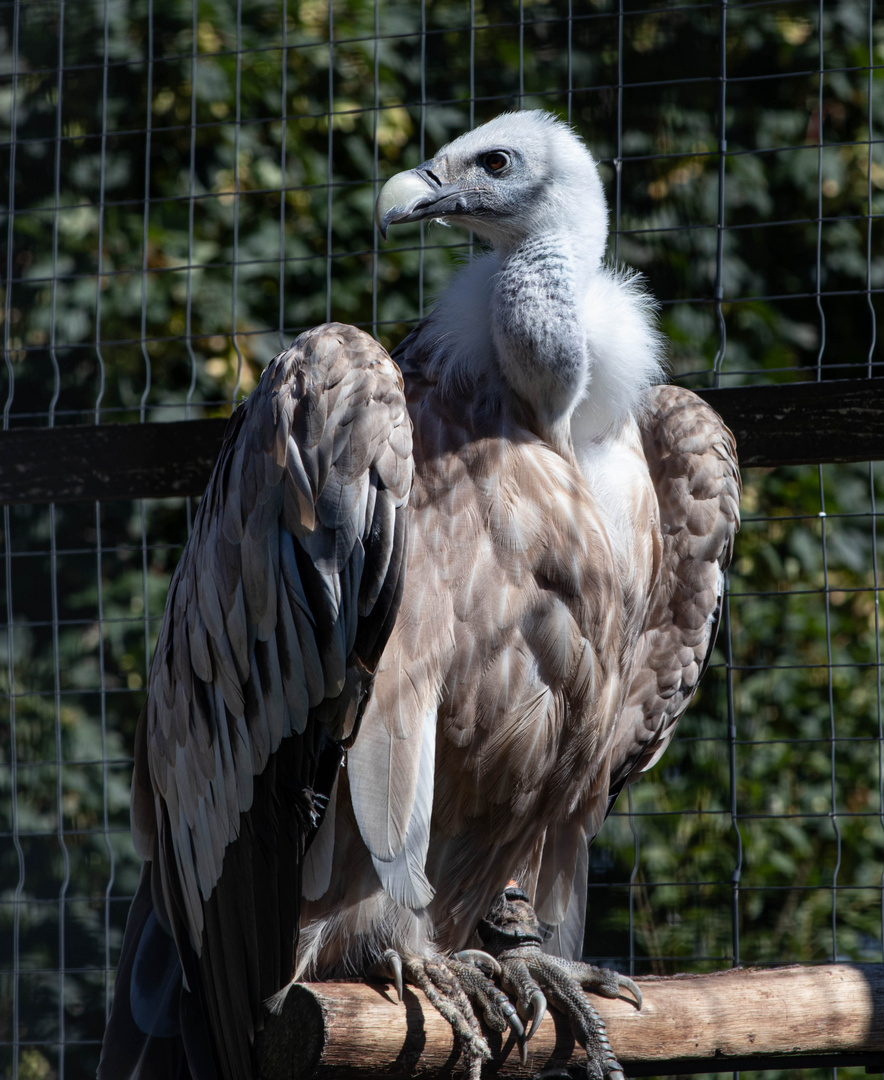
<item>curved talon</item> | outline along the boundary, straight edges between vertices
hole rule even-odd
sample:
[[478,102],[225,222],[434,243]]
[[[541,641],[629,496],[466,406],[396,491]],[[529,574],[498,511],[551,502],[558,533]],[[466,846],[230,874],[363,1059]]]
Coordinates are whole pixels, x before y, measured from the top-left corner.
[[497,996],[496,1006],[513,1036],[519,1051],[520,1062],[524,1066],[527,1062],[527,1039],[524,1026],[515,1005],[507,998],[505,994],[495,988],[495,992]]
[[519,1051],[520,1063],[524,1066],[527,1062],[527,1039],[524,1026],[513,1003],[502,994],[503,1004],[497,1003],[500,1011],[513,1036]]
[[497,960],[489,954],[481,950],[473,949],[466,949],[454,954],[454,959],[464,963],[472,964],[484,972],[486,968],[490,969],[491,975],[497,977],[501,977],[501,967]]
[[524,1027],[514,1004],[507,999],[501,1007],[501,1012],[513,1033],[517,1038],[524,1035]]
[[402,961],[398,953],[393,950],[387,950],[384,954],[383,958],[384,962],[388,965],[396,987],[398,998],[401,1003],[404,999],[404,986]]
[[620,988],[628,990],[635,998],[637,1008],[641,1011],[642,1005],[642,994],[638,985],[631,979],[622,975],[618,975]]
[[530,1001],[531,1007],[531,1025],[526,1036],[526,1042],[531,1039],[539,1027],[546,1013],[547,1007],[547,998],[539,988],[532,993]]
[[505,1004],[501,1007],[501,1012],[515,1039],[517,1045],[519,1049],[520,1061],[523,1066],[527,1063],[527,1038],[525,1034],[525,1029],[515,1007],[508,999]]

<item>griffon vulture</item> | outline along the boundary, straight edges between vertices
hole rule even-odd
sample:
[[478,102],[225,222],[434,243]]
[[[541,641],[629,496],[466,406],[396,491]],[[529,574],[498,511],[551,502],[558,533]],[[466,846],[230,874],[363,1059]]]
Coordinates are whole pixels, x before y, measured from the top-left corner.
[[[455,140],[419,167],[391,178],[377,200],[378,227],[433,218],[471,228],[490,248],[461,271],[436,307],[389,357],[368,335],[337,323],[313,329],[272,361],[251,398],[237,410],[169,594],[137,738],[131,821],[144,872],[129,916],[99,1077],[246,1080],[262,1002],[295,978],[321,978],[380,970],[420,984],[457,1030],[471,1077],[488,1053],[473,1006],[499,1029],[508,1021],[524,1044],[524,1020],[537,1019],[546,995],[563,1005],[577,980],[608,994],[636,990],[628,979],[579,965],[586,905],[586,851],[620,789],[660,758],[697,684],[711,646],[738,517],[739,480],[732,436],[714,412],[689,391],[660,384],[662,346],[651,303],[635,275],[606,265],[607,210],[595,162],[573,130],[542,111],[506,114]],[[568,1007],[595,1076],[620,1070],[592,1008]]]

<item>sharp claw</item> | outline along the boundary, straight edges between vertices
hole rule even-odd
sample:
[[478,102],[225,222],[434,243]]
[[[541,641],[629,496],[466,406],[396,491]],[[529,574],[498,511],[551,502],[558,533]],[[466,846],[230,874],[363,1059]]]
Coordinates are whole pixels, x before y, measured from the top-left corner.
[[620,974],[619,979],[619,985],[621,989],[625,989],[635,996],[637,1008],[641,1011],[642,1005],[642,994],[638,985],[633,980]]
[[522,1032],[518,1032],[514,1023],[510,1022],[508,1017],[508,1023],[510,1023],[510,1027],[513,1032],[519,1053],[520,1064],[524,1067],[527,1065],[527,1049],[528,1037],[525,1032],[524,1026],[518,1020]]
[[487,967],[494,977],[500,977],[502,973],[500,965],[496,959],[489,954],[481,950],[471,949],[466,949],[454,954],[454,958],[464,963],[472,964],[484,971]]
[[507,1000],[500,1010],[513,1035],[519,1050],[520,1062],[523,1066],[527,1064],[527,1040],[524,1026],[514,1005]]
[[531,1039],[540,1025],[545,1015],[547,1008],[547,1000],[544,994],[538,989],[532,995],[530,1001],[532,1012],[531,1026],[526,1035],[526,1042]]
[[393,978],[396,988],[399,1001],[402,1002],[404,998],[404,987],[402,962],[400,956],[393,950],[387,950],[383,957],[384,961],[388,966]]
[[396,988],[399,1001],[402,1002],[404,998],[404,985],[401,958],[395,953],[391,961]]
[[515,1007],[511,1002],[508,1002],[501,1010],[508,1025],[521,1048],[525,1041],[525,1029]]

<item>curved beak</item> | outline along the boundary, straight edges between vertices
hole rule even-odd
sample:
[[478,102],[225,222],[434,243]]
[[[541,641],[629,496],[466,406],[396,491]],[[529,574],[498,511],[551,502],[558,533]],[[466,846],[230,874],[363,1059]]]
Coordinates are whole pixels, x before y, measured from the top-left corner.
[[375,216],[380,233],[385,240],[389,225],[447,216],[468,214],[475,205],[475,196],[480,193],[476,187],[466,187],[460,179],[450,183],[444,183],[439,174],[444,177],[444,165],[434,159],[423,163],[414,169],[395,174],[382,188],[376,203]]

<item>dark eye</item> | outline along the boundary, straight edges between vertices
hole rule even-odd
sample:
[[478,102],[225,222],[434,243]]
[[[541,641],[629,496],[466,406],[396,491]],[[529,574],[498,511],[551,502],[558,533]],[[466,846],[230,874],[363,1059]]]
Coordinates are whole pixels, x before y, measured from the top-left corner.
[[501,151],[493,151],[483,156],[481,162],[486,171],[492,174],[501,174],[509,164],[509,156],[505,153]]

